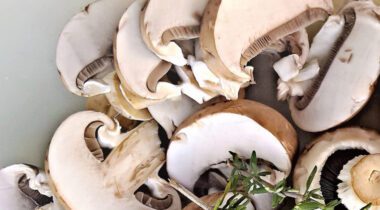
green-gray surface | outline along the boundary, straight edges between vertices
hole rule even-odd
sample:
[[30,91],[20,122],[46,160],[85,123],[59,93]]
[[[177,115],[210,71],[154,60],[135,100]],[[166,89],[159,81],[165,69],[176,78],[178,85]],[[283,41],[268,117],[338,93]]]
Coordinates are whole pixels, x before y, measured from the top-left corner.
[[66,91],[58,77],[55,61],[55,54],[57,39],[63,27],[70,18],[91,0],[2,0],[0,8],[0,85],[1,94],[0,123],[0,168],[10,164],[19,163],[28,163],[42,166],[43,158],[49,142],[55,130],[61,121],[65,119],[68,115],[84,108],[84,99],[76,96]]

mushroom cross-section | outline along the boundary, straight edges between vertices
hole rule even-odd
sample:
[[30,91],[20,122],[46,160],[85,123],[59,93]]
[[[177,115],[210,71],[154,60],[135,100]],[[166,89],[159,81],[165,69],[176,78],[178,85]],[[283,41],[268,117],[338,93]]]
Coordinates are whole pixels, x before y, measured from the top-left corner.
[[[72,115],[62,123],[55,133],[51,142],[47,156],[45,167],[49,178],[49,182],[55,195],[67,209],[92,209],[132,209],[136,210],[169,209],[174,210],[179,209],[181,205],[178,196],[175,191],[159,178],[157,174],[165,159],[165,155],[160,146],[161,142],[158,136],[158,125],[152,121],[145,122],[129,133],[123,141],[105,158],[96,139],[96,124],[102,124],[109,129],[114,129],[115,123],[104,114],[90,111],[86,111]],[[143,183],[149,187],[154,197],[139,193],[135,194]]]
[[247,62],[283,37],[297,31],[318,20],[325,19],[332,10],[332,2],[329,0],[302,0],[292,1],[292,5],[290,8],[288,2],[280,0],[261,1],[257,0],[229,1],[217,0],[211,0],[206,7],[203,18],[201,28],[200,39],[202,48],[205,52],[205,61],[208,66],[216,75],[220,75],[226,79],[244,84],[250,80],[251,68],[247,68]]
[[115,62],[117,72],[123,86],[127,91],[139,97],[151,100],[162,100],[180,95],[180,88],[168,82],[158,82],[169,70],[172,64],[162,60],[153,53],[149,49],[145,44],[142,38],[139,25],[140,21],[140,16],[142,8],[146,5],[147,1],[145,0],[137,0],[127,9],[120,21],[119,27],[114,46]]
[[[322,46],[316,46],[318,43],[313,44],[310,54],[315,51],[314,55],[320,64],[321,68],[318,75],[313,80],[306,90],[304,96],[298,98],[294,97],[290,100],[289,104],[293,119],[298,126],[307,131],[317,132],[329,129],[342,123],[350,119],[360,111],[369,99],[374,89],[374,86],[380,73],[380,65],[379,61],[380,49],[380,20],[376,15],[375,10],[379,8],[370,1],[353,1],[344,8],[340,18],[331,18],[326,28],[316,38]],[[332,35],[329,42],[327,39],[328,34]],[[323,54],[320,52],[327,52]]]
[[[375,154],[380,153],[380,137],[377,133],[357,128],[343,128],[330,133],[326,133],[308,145],[303,153],[300,157],[296,165],[293,179],[294,187],[302,192],[304,192],[306,188],[306,183],[309,176],[314,167],[317,166],[317,171],[315,177],[312,182],[309,189],[321,189],[323,198],[323,201],[327,203],[333,200],[339,199],[338,194],[339,190],[338,185],[342,182],[339,177],[342,173],[347,174],[345,167],[349,167],[350,161],[362,155]],[[343,204],[347,202],[350,203],[349,199],[352,199],[348,196],[343,196],[342,199]],[[360,179],[360,177],[352,177],[355,179]]]
[[295,131],[289,122],[276,111],[262,104],[256,102],[245,100],[234,101],[221,103],[208,107],[196,113],[184,121],[177,129],[172,137],[167,154],[167,169],[169,176],[190,190],[193,190],[195,184],[199,177],[213,165],[219,164],[228,160],[230,156],[229,151],[235,152],[246,158],[250,157],[252,151],[256,151],[257,157],[272,163],[277,169],[288,175],[291,170],[291,160],[296,152],[297,144],[297,140]]
[[142,14],[141,30],[146,44],[148,45],[153,52],[162,59],[179,66],[184,66],[187,62],[183,54],[182,50],[174,40],[185,40],[199,37],[200,27],[203,12],[207,4],[208,0],[198,0],[195,2],[187,0],[150,0],[144,10]]
[[107,92],[109,91],[108,87],[97,78],[104,76],[105,72],[113,71],[112,44],[113,37],[119,21],[123,13],[133,1],[131,0],[100,0],[85,7],[83,11],[72,18],[64,28],[59,38],[56,55],[56,63],[62,80],[68,90],[78,95],[85,96],[91,96]]
[[8,210],[33,210],[39,207],[45,207],[49,205],[53,206],[58,210],[59,204],[55,200],[53,205],[52,193],[48,185],[47,180],[45,173],[34,166],[23,164],[16,164],[4,168],[0,170],[0,209]]

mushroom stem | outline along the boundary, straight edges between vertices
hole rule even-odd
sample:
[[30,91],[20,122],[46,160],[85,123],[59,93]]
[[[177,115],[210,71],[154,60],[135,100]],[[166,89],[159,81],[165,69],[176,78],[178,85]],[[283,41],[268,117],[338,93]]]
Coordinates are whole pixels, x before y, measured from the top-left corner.
[[191,192],[188,190],[183,186],[174,180],[173,179],[169,179],[169,185],[171,186],[182,194],[189,199],[194,203],[200,207],[205,210],[212,210],[213,208],[209,206],[203,201]]

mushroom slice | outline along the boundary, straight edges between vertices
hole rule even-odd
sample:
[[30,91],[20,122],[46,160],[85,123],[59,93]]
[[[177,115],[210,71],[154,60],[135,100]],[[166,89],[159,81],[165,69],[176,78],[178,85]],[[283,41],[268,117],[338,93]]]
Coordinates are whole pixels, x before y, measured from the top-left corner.
[[147,1],[145,0],[136,0],[126,11],[120,21],[117,35],[115,41],[115,47],[114,52],[116,60],[116,67],[118,75],[124,87],[133,94],[142,98],[157,100],[161,100],[180,95],[180,89],[174,85],[167,82],[159,82],[160,79],[170,70],[171,64],[158,58],[155,54],[151,52],[145,44],[141,36],[139,22],[140,24],[140,14]]
[[175,98],[172,98],[157,104],[148,107],[149,111],[153,117],[165,130],[169,139],[171,137],[174,131],[186,118],[190,116],[197,111],[201,109],[201,105],[200,105],[193,100],[188,97],[184,95],[182,95]]
[[175,68],[177,73],[181,80],[181,89],[182,93],[188,96],[194,100],[199,104],[203,104],[205,102],[210,100],[218,95],[218,94],[213,91],[210,91],[206,89],[201,88],[196,80],[194,75],[192,71],[188,66],[184,66],[182,67],[176,66]]
[[100,81],[95,78],[103,77],[105,72],[113,71],[112,58],[111,54],[112,48],[112,39],[117,28],[117,24],[123,13],[134,0],[100,0],[85,7],[84,11],[74,16],[65,27],[62,32],[59,39],[57,48],[56,61],[59,72],[65,85],[68,90],[78,95],[87,96],[91,96],[104,93],[109,91],[108,87]]
[[121,83],[116,73],[112,72],[105,77],[104,80],[109,86],[112,90],[110,92],[106,94],[106,96],[108,100],[114,109],[119,113],[128,119],[144,121],[152,119],[151,115],[150,114],[147,109],[142,109],[138,110],[134,108],[133,107],[124,97],[121,91]]
[[363,155],[380,153],[380,137],[376,132],[365,130],[358,128],[343,128],[330,133],[327,133],[318,138],[309,145],[308,145],[296,164],[293,180],[295,189],[301,190],[299,192],[304,192],[306,188],[306,183],[309,176],[315,166],[317,167],[317,172],[311,184],[309,189],[315,189],[320,188],[323,196],[326,203],[338,199],[338,185],[341,181],[337,178],[344,166],[351,160],[358,156]]
[[47,205],[53,202],[52,194],[49,187],[47,183],[47,179],[45,173],[41,172],[38,168],[33,166],[22,164],[16,164],[4,168],[0,170],[0,209],[23,210],[30,210]]
[[374,11],[379,8],[370,1],[358,1],[347,5],[342,14],[345,20],[343,30],[333,46],[327,46],[332,48],[327,57],[325,62],[322,56],[321,70],[310,86],[306,91],[304,96],[300,98],[293,98],[290,102],[290,107],[293,119],[298,126],[307,131],[317,132],[329,129],[351,118],[359,112],[369,99],[372,93],[380,72],[379,54],[380,50],[380,22]]
[[187,62],[180,47],[173,40],[182,40],[193,39],[199,37],[200,27],[203,12],[207,4],[208,0],[199,0],[195,3],[187,0],[150,0],[142,13],[141,31],[145,42],[156,55],[162,59],[179,66],[184,66]]
[[169,205],[161,209],[179,209],[181,204],[178,196],[174,190],[169,187],[164,181],[159,178],[157,174],[165,159],[165,155],[160,146],[161,142],[158,136],[158,127],[156,123],[152,121],[145,122],[129,133],[126,137],[109,155],[104,161],[95,157],[86,143],[85,136],[88,127],[95,122],[101,123],[108,129],[114,130],[117,125],[109,118],[105,114],[89,111],[77,113],[71,116],[61,124],[55,133],[51,142],[45,165],[47,174],[54,193],[64,206],[68,209],[123,209],[146,210],[157,209],[154,207],[149,207],[149,203],[140,203],[134,195],[138,188],[145,183],[152,188],[153,196],[157,196],[165,201],[168,199],[172,200]]
[[[217,202],[223,195],[223,194],[221,191],[220,193],[216,193],[204,196],[201,199],[204,203],[209,205],[210,206],[214,206]],[[194,203],[190,203],[190,204],[186,206],[183,210],[202,210],[202,208],[201,208]],[[246,210],[255,210],[255,207],[253,202],[251,201],[247,203]],[[233,196],[233,193],[227,193],[225,197],[224,201],[221,205],[222,208],[225,205],[227,200]],[[241,197],[239,196],[237,196],[237,199]]]
[[256,102],[245,100],[239,100],[220,103],[208,107],[194,114],[183,122],[177,129],[174,134],[167,153],[167,170],[170,177],[177,181],[188,189],[193,190],[195,184],[199,177],[213,165],[228,160],[230,156],[229,151],[233,151],[244,157],[250,157],[252,151],[256,151],[257,157],[272,163],[278,169],[288,175],[291,170],[291,160],[295,153],[297,146],[297,142],[295,130],[291,125],[284,117],[274,110],[262,104]]
[[380,154],[372,154],[374,155],[359,156],[353,159],[346,164],[343,168],[338,178],[343,182],[339,184],[338,195],[342,202],[348,209],[352,210],[356,209],[360,209],[370,203],[372,204],[370,210],[375,210],[380,209],[380,169],[379,164],[380,158]]
[[[325,19],[332,10],[332,2],[329,0],[299,0],[292,2],[292,7],[289,8],[288,2],[279,0],[272,0],[264,2],[257,0],[229,1],[215,0],[211,0],[206,7],[202,21],[200,39],[202,48],[205,52],[205,61],[208,66],[214,73],[232,81],[239,81],[242,85],[251,79],[249,75],[252,69],[246,66],[249,60],[250,60],[272,44],[276,42],[283,37],[297,31],[318,20]],[[230,40],[234,40],[233,44]]]

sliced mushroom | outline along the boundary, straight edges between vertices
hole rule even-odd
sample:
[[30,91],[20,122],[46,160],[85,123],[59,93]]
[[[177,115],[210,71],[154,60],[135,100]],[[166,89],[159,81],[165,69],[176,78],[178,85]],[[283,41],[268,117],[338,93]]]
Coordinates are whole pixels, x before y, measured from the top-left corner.
[[338,199],[338,186],[341,182],[338,178],[339,175],[344,166],[351,160],[358,156],[363,155],[380,153],[380,137],[376,132],[365,130],[358,128],[343,128],[330,133],[327,133],[318,138],[309,145],[308,145],[296,164],[293,180],[295,189],[299,189],[301,193],[305,192],[307,179],[315,166],[317,167],[317,172],[310,186],[310,189],[314,189],[321,188],[322,194],[326,203]]
[[116,60],[116,68],[120,79],[125,89],[132,94],[145,99],[152,100],[163,100],[180,95],[180,89],[174,85],[167,82],[159,82],[160,79],[170,70],[171,64],[158,58],[155,54],[151,52],[142,39],[140,31],[140,15],[147,1],[145,0],[137,0],[127,9],[120,21],[117,35],[115,41],[115,47],[114,52]]
[[[214,206],[217,202],[223,195],[223,193],[215,193],[213,194],[212,194],[202,197],[202,201],[210,206]],[[194,203],[190,203],[190,204],[186,206],[183,210],[202,210],[202,208],[201,208]],[[249,201],[246,207],[246,210],[255,210],[255,207],[253,202],[251,201],[250,203]],[[233,196],[233,193],[227,193],[223,203],[222,202],[221,207],[223,207],[226,203],[227,200]],[[240,196],[236,197],[239,198],[239,197]]]
[[[243,85],[250,81],[252,68],[246,66],[248,61],[285,36],[295,32],[318,20],[325,19],[332,10],[332,2],[324,0],[299,0],[293,3],[290,9],[287,1],[275,0],[268,1],[264,2],[255,0],[233,1],[226,1],[217,0],[210,1],[205,10],[201,27],[200,39],[202,48],[205,52],[205,61],[208,67],[217,75],[219,75],[230,81],[238,82]],[[233,44],[230,40],[234,40]]]
[[184,95],[182,95],[175,98],[172,98],[165,101],[148,107],[149,111],[153,117],[165,130],[169,139],[171,137],[174,131],[186,118],[190,116],[194,113],[201,109],[201,105],[200,105],[193,100],[188,97]]
[[194,75],[192,71],[188,66],[180,67],[176,66],[175,68],[177,73],[180,78],[181,82],[181,92],[194,100],[199,104],[202,104],[210,100],[218,95],[216,92],[201,88],[199,84],[196,80]]
[[184,66],[187,62],[180,47],[173,41],[178,40],[185,40],[199,37],[201,19],[208,0],[199,0],[195,3],[191,1],[183,0],[150,0],[142,13],[141,31],[145,42],[153,52],[162,59],[179,66]]
[[110,92],[106,94],[106,96],[108,100],[114,109],[123,116],[127,118],[128,119],[144,121],[149,120],[152,118],[150,114],[147,109],[142,109],[138,110],[133,107],[124,97],[121,91],[121,83],[116,73],[112,72],[104,78],[104,81],[108,84],[110,88]]
[[[146,184],[152,190],[152,196],[159,198],[164,202],[171,198],[170,205],[164,205],[166,209],[176,210],[181,208],[180,200],[176,192],[160,179],[157,174],[165,159],[165,155],[160,146],[161,142],[158,136],[158,129],[157,124],[152,121],[145,122],[129,133],[126,137],[109,155],[104,161],[95,157],[86,143],[85,134],[89,125],[98,122],[102,123],[108,129],[114,130],[116,126],[114,122],[104,114],[90,111],[86,111],[72,115],[62,123],[55,133],[51,142],[45,165],[47,173],[49,177],[49,183],[52,188],[55,195],[67,209],[127,209],[142,210],[161,209],[160,207],[152,207],[150,202],[142,203],[138,201],[134,194],[141,185]],[[92,141],[92,148],[99,147],[96,141]]]
[[274,110],[266,106],[256,102],[245,100],[238,100],[236,101],[219,103],[201,110],[184,121],[177,129],[172,138],[167,154],[167,171],[171,177],[190,190],[193,190],[194,185],[203,172],[210,168],[213,165],[228,160],[230,156],[229,151],[233,151],[244,157],[250,157],[252,151],[256,151],[257,157],[270,162],[279,170],[288,175],[291,170],[291,160],[295,153],[297,146],[297,140],[295,131],[289,122],[282,116]]
[[96,111],[97,112],[101,112],[107,115],[111,118],[114,118],[121,126],[127,130],[131,130],[137,126],[138,122],[139,121],[132,120],[125,117],[121,114],[121,112],[115,110],[116,106],[114,108],[111,104],[104,93],[103,95],[92,96],[94,97],[89,97],[86,102],[86,110]]
[[[380,51],[380,22],[374,11],[379,8],[370,1],[354,1],[346,6],[342,14],[342,18],[344,18],[344,25],[341,33],[335,33],[341,30],[339,26],[328,27],[333,31],[328,34],[339,36],[326,36],[322,39],[328,39],[332,40],[322,43],[326,46],[320,46],[319,52],[326,52],[325,49],[332,49],[327,53],[319,57],[317,52],[316,58],[321,66],[321,70],[317,76],[311,83],[301,98],[293,98],[289,101],[293,119],[298,126],[305,130],[314,132],[326,130],[340,124],[356,115],[363,107],[369,99],[372,93],[380,72],[380,64],[378,60]],[[329,25],[334,25],[334,22],[330,22]],[[309,52],[312,54],[313,49]],[[327,32],[321,34],[327,34]]]
[[360,209],[370,203],[372,204],[370,209],[375,210],[380,209],[380,169],[379,164],[380,158],[380,154],[372,154],[374,155],[360,156],[353,159],[346,164],[343,168],[338,177],[342,182],[338,186],[338,195],[342,202],[349,210]]
[[[53,202],[52,194],[50,189],[47,183],[47,179],[45,173],[41,172],[37,167],[23,164],[16,164],[4,168],[0,170],[0,209],[8,210],[31,210],[48,205]],[[59,204],[55,203],[54,206],[59,210]]]
[[106,73],[114,70],[112,65],[113,61],[112,54],[112,39],[117,28],[117,24],[123,13],[134,0],[100,0],[85,7],[83,11],[73,17],[63,30],[61,34],[58,42],[56,60],[57,66],[62,80],[68,90],[78,95],[87,96],[91,96],[108,92],[109,87],[96,78],[101,78]]

